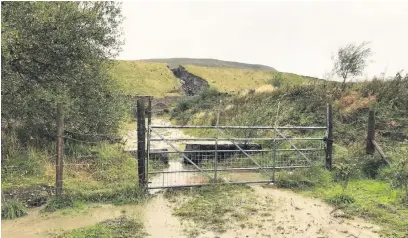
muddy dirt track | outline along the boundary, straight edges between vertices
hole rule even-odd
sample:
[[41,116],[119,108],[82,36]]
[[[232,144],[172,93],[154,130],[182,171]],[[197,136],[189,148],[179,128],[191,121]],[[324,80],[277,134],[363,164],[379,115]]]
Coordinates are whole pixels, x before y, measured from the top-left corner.
[[[245,228],[232,224],[232,228],[221,234],[203,230],[197,237],[223,237],[227,238],[240,237],[358,237],[379,237],[377,233],[379,227],[365,222],[359,218],[347,219],[340,217],[341,213],[337,211],[332,213],[334,208],[320,201],[302,196],[292,192],[270,188],[264,188],[260,186],[252,186],[258,198],[256,205],[260,212],[255,215],[248,216]],[[167,201],[162,194],[158,194],[147,203],[142,205],[127,205],[123,206],[103,205],[91,208],[82,213],[65,215],[58,213],[47,216],[40,214],[38,209],[32,210],[28,216],[19,219],[8,221],[2,221],[2,237],[45,237],[52,232],[64,230],[69,230],[92,225],[105,220],[120,217],[125,210],[128,216],[138,217],[143,220],[147,232],[152,237],[186,237],[184,231],[185,227],[179,218],[173,215],[173,204]]]
[[[256,198],[255,205],[260,212],[253,214],[248,214],[244,227],[237,224],[231,224],[228,230],[224,233],[220,234],[210,230],[201,230],[197,237],[223,237],[227,238],[244,237],[299,237],[303,238],[312,237],[357,237],[361,238],[370,237],[380,237],[377,233],[380,229],[379,227],[365,222],[359,218],[347,219],[342,216],[341,211],[334,211],[334,208],[321,201],[303,196],[290,191],[260,186],[253,186]],[[56,212],[48,215],[39,212],[39,208],[31,209],[28,216],[13,220],[2,221],[2,237],[18,238],[23,237],[47,237],[51,233],[56,231],[60,232],[93,225],[105,220],[120,217],[124,213],[129,216],[140,218],[144,223],[148,234],[152,237],[162,238],[167,237],[186,237],[185,229],[192,224],[181,220],[173,214],[175,205],[165,199],[161,193],[157,193],[147,204],[118,206],[108,205],[98,205],[81,212],[66,214]],[[136,133],[132,131],[128,133],[128,147],[132,147]],[[173,130],[164,133],[169,136],[175,133],[179,136],[187,137],[182,132]],[[154,124],[163,124],[167,122],[155,119]]]

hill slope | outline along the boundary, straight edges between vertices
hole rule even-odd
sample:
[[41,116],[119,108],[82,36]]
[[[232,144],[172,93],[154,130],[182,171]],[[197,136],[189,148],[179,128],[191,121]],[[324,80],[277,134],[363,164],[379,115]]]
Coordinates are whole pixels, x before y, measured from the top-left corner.
[[123,89],[125,94],[132,95],[151,95],[155,97],[160,97],[176,95],[181,95],[181,94],[173,91],[177,90],[180,86],[180,82],[167,67],[167,63],[157,63],[134,61],[120,61],[116,61],[112,70],[113,78],[119,82]]
[[[183,94],[180,90],[181,84],[180,80],[173,74],[171,70],[167,67],[168,63],[179,63],[188,62],[189,64],[183,65],[187,70],[190,73],[205,79],[211,86],[216,88],[220,91],[233,93],[245,90],[262,88],[269,84],[271,79],[279,72],[268,66],[251,65],[239,63],[216,60],[202,59],[154,59],[146,61],[127,61],[117,60],[112,70],[112,74],[114,79],[118,80],[125,93],[129,95],[151,95],[155,97],[175,96]],[[314,81],[312,78],[289,73],[281,73],[283,81],[282,84],[306,84]],[[213,66],[202,66],[192,65],[192,63],[200,63]],[[236,68],[241,65],[244,68]],[[268,68],[270,70],[259,70]]]
[[142,60],[140,61],[152,62],[156,62],[165,63],[169,64],[170,68],[174,68],[179,66],[180,65],[192,65],[208,67],[234,68],[244,69],[257,70],[272,71],[276,71],[275,69],[269,66],[262,65],[258,64],[250,64],[230,61],[226,61],[214,59],[208,59],[202,58],[204,59],[192,58],[169,58],[167,59],[150,59]]
[[[230,68],[203,67],[191,65],[185,65],[184,67],[191,73],[207,80],[210,85],[217,88],[219,91],[226,92],[239,92],[246,89],[256,89],[262,87],[267,84],[269,84],[272,78],[280,72],[273,71],[253,70],[244,69]],[[313,81],[309,78],[308,78],[294,74],[288,73],[280,73],[282,77],[282,84],[305,84]]]

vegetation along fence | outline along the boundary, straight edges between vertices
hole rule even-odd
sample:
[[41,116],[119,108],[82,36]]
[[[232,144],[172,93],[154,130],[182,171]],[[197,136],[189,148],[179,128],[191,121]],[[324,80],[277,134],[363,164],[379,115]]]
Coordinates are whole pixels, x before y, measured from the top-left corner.
[[139,199],[141,194],[138,183],[137,161],[134,156],[124,150],[123,140],[114,135],[103,134],[78,132],[64,126],[65,122],[70,118],[64,118],[63,104],[57,104],[55,123],[56,128],[52,135],[55,139],[55,143],[51,143],[49,147],[39,149],[29,148],[24,158],[16,158],[14,164],[2,164],[2,201],[17,200],[25,203],[29,207],[36,207],[45,204],[49,198],[55,196],[79,199],[84,201],[99,202],[109,201],[116,202],[125,202],[124,199]]

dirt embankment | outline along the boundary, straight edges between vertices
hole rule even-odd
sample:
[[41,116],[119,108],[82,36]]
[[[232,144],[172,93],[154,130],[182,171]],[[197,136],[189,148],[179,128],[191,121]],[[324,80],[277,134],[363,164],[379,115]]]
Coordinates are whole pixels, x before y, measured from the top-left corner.
[[180,79],[181,83],[181,87],[186,95],[189,96],[193,96],[198,94],[205,89],[209,88],[209,86],[208,82],[204,79],[189,72],[182,66],[179,66],[179,67],[172,69],[171,70],[176,77]]

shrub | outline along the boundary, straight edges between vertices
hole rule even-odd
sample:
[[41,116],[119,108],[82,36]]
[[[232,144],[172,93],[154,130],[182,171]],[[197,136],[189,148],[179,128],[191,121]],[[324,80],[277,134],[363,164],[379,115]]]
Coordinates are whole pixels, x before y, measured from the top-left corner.
[[2,179],[6,180],[19,178],[24,177],[41,177],[44,173],[44,162],[49,155],[42,153],[37,150],[33,148],[29,148],[28,150],[22,150],[13,152],[14,156],[2,161]]
[[346,189],[351,178],[352,178],[359,175],[357,164],[355,160],[351,158],[340,158],[340,160],[332,167],[334,167],[334,171],[333,175],[335,181],[340,183],[342,188],[342,193],[344,193]]
[[75,197],[70,194],[64,194],[59,197],[55,197],[50,200],[45,206],[43,211],[48,212],[53,212],[60,209],[69,208],[73,208],[75,207],[75,203],[78,198],[73,198]]
[[384,166],[385,165],[383,160],[381,158],[377,157],[367,157],[362,161],[361,165],[361,169],[364,175],[371,179],[375,179],[378,176],[380,168]]
[[405,197],[403,197],[403,201],[406,202],[408,202],[408,159],[406,159],[399,162],[394,165],[393,164],[393,169],[395,172],[392,178],[393,178],[392,182],[393,186],[400,188],[402,188],[405,193]]
[[337,194],[327,199],[326,201],[331,204],[337,206],[350,204],[355,202],[355,199],[348,195],[343,193],[339,194]]
[[1,218],[4,219],[13,219],[24,216],[28,214],[25,208],[21,202],[17,200],[8,200],[10,201],[2,202],[1,209]]
[[273,74],[272,80],[271,78],[269,82],[273,87],[277,88],[280,88],[282,83],[283,83],[284,79],[282,75],[282,73],[278,73],[280,72]]

